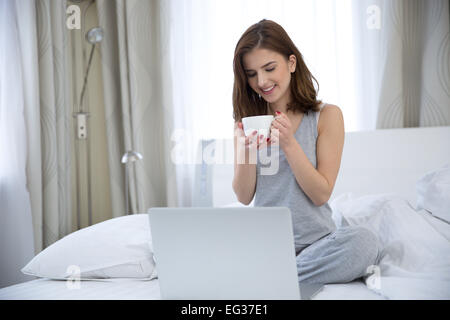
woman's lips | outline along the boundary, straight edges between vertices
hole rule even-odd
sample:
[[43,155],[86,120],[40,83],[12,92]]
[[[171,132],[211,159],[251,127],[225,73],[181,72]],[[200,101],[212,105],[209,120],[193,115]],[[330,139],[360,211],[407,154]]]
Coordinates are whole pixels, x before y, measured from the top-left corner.
[[264,95],[270,95],[274,90],[276,86],[275,84],[272,88],[273,89],[271,89],[268,91],[261,90]]

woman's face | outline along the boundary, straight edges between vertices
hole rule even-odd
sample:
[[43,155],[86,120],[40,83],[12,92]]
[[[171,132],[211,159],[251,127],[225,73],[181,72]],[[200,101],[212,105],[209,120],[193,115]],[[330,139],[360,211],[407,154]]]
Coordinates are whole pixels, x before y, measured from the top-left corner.
[[255,48],[243,56],[243,63],[249,85],[253,90],[268,102],[272,104],[276,107],[283,107],[289,102],[290,96],[290,92],[289,88],[291,79],[291,73],[295,71],[296,61],[295,55],[291,55],[288,60],[278,53],[277,52],[265,49]]

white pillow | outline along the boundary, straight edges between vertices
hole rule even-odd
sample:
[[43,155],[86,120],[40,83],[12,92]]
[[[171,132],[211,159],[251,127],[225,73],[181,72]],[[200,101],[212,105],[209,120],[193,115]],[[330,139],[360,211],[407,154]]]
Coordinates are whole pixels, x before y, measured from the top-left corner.
[[39,277],[54,279],[78,279],[82,280],[95,279],[128,278],[149,280],[155,278],[156,272],[153,256],[153,252],[148,218],[148,214],[136,214],[111,219],[82,229],[68,235],[49,246],[33,258],[21,271],[26,274]]
[[417,210],[424,209],[428,211],[433,215],[450,223],[450,164],[434,171],[428,173],[418,180],[416,184],[417,197]]

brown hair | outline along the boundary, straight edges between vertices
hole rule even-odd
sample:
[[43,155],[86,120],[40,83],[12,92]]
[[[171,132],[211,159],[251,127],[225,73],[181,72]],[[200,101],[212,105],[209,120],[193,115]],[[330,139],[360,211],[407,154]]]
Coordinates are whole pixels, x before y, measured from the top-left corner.
[[305,63],[302,55],[283,28],[278,24],[269,20],[263,19],[246,30],[236,45],[233,64],[234,70],[233,105],[233,117],[235,121],[239,121],[245,117],[267,114],[268,109],[266,101],[263,99],[249,86],[243,64],[243,56],[255,48],[259,48],[271,50],[279,53],[288,59],[291,54],[295,55],[297,60],[295,72],[291,76],[290,88],[292,101],[288,103],[287,110],[298,111],[305,113],[309,111],[318,111],[318,105],[321,101],[317,100],[317,92],[312,81],[314,80],[318,86],[318,82],[312,75]]

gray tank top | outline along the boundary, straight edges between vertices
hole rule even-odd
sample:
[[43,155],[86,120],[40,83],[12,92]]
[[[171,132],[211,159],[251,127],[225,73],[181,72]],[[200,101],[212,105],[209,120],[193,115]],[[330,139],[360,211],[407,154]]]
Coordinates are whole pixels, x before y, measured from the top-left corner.
[[[315,205],[303,191],[297,182],[281,147],[271,147],[258,151],[256,170],[257,176],[254,207],[281,206],[288,207],[291,211],[296,252],[298,253],[312,243],[334,231],[336,227],[331,217],[332,212],[328,202],[319,207]],[[317,168],[316,159],[316,142],[318,134],[317,129],[318,117],[321,111],[305,113],[295,135],[296,139],[302,148],[307,157],[314,167]],[[273,160],[278,155],[279,162],[277,167],[273,164]],[[322,109],[325,104],[321,104],[319,109]]]

